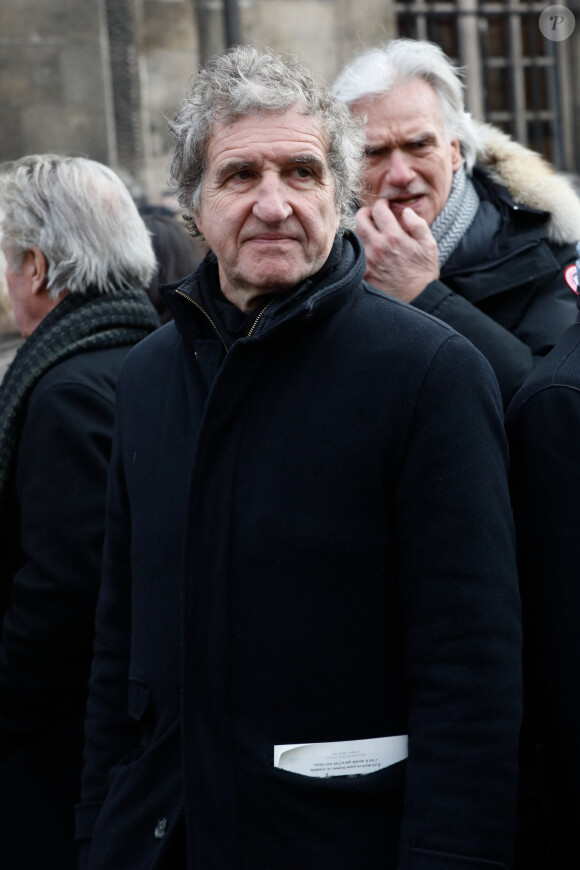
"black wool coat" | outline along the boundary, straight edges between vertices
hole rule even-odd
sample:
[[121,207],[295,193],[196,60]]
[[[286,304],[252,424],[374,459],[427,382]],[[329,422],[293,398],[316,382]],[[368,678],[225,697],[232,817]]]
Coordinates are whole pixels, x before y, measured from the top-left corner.
[[77,863],[74,841],[74,806],[79,796],[84,717],[93,641],[94,618],[101,568],[106,482],[111,446],[116,382],[129,347],[83,352],[53,366],[37,383],[28,399],[16,457],[15,473],[8,499],[6,523],[1,533],[0,586],[2,623],[0,645],[0,865],[8,870],[72,870]]
[[566,268],[575,262],[575,244],[557,244],[549,239],[548,230],[549,214],[515,202],[505,187],[493,181],[487,172],[475,166],[472,179],[480,199],[480,206],[473,223],[441,271],[440,279],[430,283],[414,301],[413,305],[443,320],[471,341],[488,359],[497,377],[505,407],[536,365],[553,347],[576,318],[575,295],[565,279]]
[[[195,275],[171,291],[175,319],[131,352],[120,379],[108,503],[104,569],[86,729],[86,757],[77,826],[84,866],[96,870],[186,867],[191,870],[350,870],[354,867],[429,870],[506,867],[510,859],[515,811],[516,748],[520,716],[520,623],[502,411],[495,378],[487,362],[465,339],[438,321],[364,284],[365,258],[357,237],[347,237],[339,266],[321,282],[315,279],[258,313],[251,334],[225,349],[199,304],[199,283],[215,281],[216,267],[207,259]],[[409,758],[370,774],[319,778],[274,767],[274,746],[351,740],[409,734]]]
[[506,415],[512,458],[510,478],[518,544],[517,549],[524,620],[524,671],[525,691],[524,726],[522,730],[520,798],[518,833],[518,868],[525,870],[575,870],[580,864],[579,828],[580,824],[580,695],[578,676],[580,669],[580,542],[577,528],[580,498],[580,466],[578,443],[580,428],[580,322],[571,327],[516,395]]

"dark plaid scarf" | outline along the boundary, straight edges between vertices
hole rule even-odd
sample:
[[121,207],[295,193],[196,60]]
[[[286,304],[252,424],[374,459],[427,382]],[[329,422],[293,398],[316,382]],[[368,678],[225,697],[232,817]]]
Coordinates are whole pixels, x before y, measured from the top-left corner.
[[41,322],[18,350],[0,385],[0,519],[4,510],[7,485],[15,457],[27,401],[32,390],[41,377],[57,363],[80,352],[135,344],[159,326],[157,315],[144,290],[137,289],[125,290],[103,294],[89,287],[86,293],[72,293],[64,297]]

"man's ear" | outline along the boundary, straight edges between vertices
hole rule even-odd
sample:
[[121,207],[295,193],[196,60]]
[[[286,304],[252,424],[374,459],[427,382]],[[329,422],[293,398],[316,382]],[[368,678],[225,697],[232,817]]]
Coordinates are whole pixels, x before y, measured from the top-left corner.
[[204,234],[203,229],[201,223],[201,217],[198,209],[198,212],[191,212],[191,217],[193,220],[198,230],[202,235]]
[[454,172],[461,166],[463,159],[460,148],[460,143],[459,139],[455,139],[451,141],[452,157],[452,171]]
[[30,270],[29,274],[31,279],[31,290],[33,294],[40,294],[46,290],[48,266],[46,258],[42,251],[38,247],[33,245],[27,251],[25,257],[25,265]]

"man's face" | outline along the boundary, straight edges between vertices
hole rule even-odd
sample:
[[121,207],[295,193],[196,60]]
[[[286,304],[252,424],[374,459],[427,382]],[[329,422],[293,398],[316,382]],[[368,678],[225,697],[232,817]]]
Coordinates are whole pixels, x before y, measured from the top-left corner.
[[233,123],[216,125],[209,142],[208,165],[203,185],[201,203],[194,219],[218,261],[221,286],[224,295],[240,307],[248,310],[256,305],[256,296],[291,288],[320,269],[328,257],[339,223],[333,178],[328,165],[326,140],[318,121],[295,110],[281,114],[272,112],[241,117]]
[[454,172],[462,162],[458,140],[447,141],[442,114],[436,91],[426,81],[418,78],[396,83],[388,93],[355,101],[350,110],[357,116],[366,115],[367,163],[364,178],[366,186],[363,203],[371,207],[379,196],[386,198],[393,213],[399,220],[404,207],[410,207],[430,225],[443,208],[449,196]]
[[33,330],[33,328],[29,311],[33,301],[32,291],[28,273],[25,269],[19,272],[14,271],[7,258],[3,263],[5,270],[4,272],[8,294],[11,304],[15,320],[24,338],[27,338]]
[[18,271],[16,272],[9,253],[4,251],[5,257],[5,280],[14,318],[23,337],[27,338],[51,309],[56,305],[57,300],[50,300],[47,292],[39,293],[34,291],[40,285],[44,286],[45,280],[43,275],[39,275],[40,261],[44,266],[44,258],[38,249],[34,248],[26,252]]

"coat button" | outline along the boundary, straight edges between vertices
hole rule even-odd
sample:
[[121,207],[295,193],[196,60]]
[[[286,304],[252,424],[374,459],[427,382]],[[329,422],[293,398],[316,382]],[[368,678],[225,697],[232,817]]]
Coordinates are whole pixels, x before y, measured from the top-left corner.
[[165,836],[167,829],[168,823],[166,818],[162,818],[157,821],[154,833],[155,839],[161,839]]

